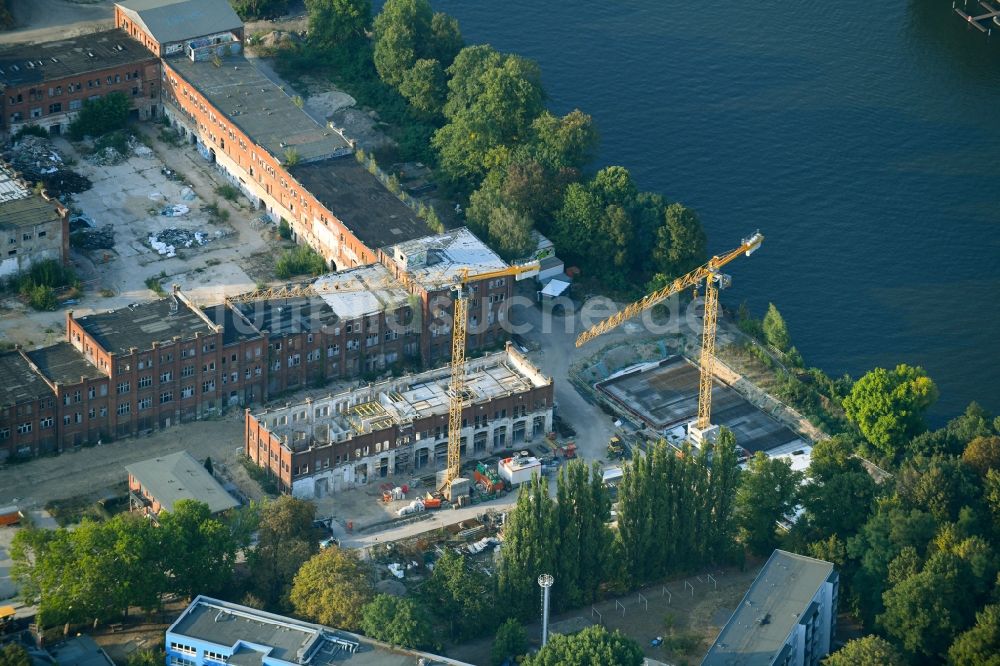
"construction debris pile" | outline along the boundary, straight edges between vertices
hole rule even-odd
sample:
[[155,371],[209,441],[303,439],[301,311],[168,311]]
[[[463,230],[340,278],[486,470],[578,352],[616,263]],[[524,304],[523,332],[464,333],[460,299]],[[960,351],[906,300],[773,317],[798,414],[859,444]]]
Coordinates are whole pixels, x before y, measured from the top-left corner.
[[90,189],[92,184],[89,179],[69,169],[49,139],[32,135],[25,135],[19,140],[4,154],[5,158],[24,179],[32,183],[42,183],[50,195],[60,198]]
[[168,257],[175,257],[177,248],[200,247],[214,239],[220,238],[225,234],[221,231],[210,234],[195,230],[175,228],[171,227],[149,235],[148,240],[149,245],[160,255]]
[[113,226],[109,224],[97,228],[83,227],[71,232],[70,237],[70,243],[72,247],[85,250],[104,249],[113,249],[115,239]]
[[[132,156],[150,158],[154,155],[152,149],[142,143],[134,135],[130,135],[123,141],[118,141],[113,145],[108,145],[97,150],[88,157],[89,161],[98,166],[110,166],[119,164]],[[125,146],[125,151],[117,149]]]

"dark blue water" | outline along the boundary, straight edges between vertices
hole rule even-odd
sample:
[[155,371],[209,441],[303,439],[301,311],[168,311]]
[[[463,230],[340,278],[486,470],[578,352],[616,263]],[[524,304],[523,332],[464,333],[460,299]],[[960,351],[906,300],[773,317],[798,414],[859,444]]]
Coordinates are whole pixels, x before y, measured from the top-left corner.
[[594,116],[603,137],[599,163],[626,165],[643,189],[659,191],[700,211],[713,253],[734,247],[742,236],[759,227],[768,237],[760,253],[732,265],[734,288],[723,297],[732,306],[745,299],[759,315],[772,300],[786,316],[794,342],[809,362],[833,374],[859,375],[872,367],[906,363],[923,365],[941,388],[941,399],[931,416],[937,424],[975,399],[995,413],[1000,412],[1000,31],[990,41],[963,25],[947,1],[802,3],[771,1],[712,4],[671,0],[433,0],[434,7],[458,17],[468,42],[489,42],[498,49],[520,53],[540,62],[552,110],[562,112],[578,107]]

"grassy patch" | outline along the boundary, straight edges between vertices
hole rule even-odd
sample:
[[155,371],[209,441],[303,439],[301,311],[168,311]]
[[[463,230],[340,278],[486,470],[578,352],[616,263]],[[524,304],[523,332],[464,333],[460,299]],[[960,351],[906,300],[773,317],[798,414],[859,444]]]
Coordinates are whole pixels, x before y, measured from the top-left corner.
[[229,220],[230,214],[227,209],[220,207],[218,201],[213,201],[212,203],[203,205],[202,210],[208,214],[210,223],[217,224],[225,223]]
[[278,496],[280,492],[277,485],[274,480],[268,472],[255,464],[252,459],[245,455],[241,455],[239,460],[249,476],[260,485],[261,489],[267,494],[271,496]]
[[310,247],[302,244],[293,249],[284,251],[276,263],[275,272],[278,278],[283,279],[299,275],[307,275],[318,276],[327,271],[325,260]]
[[80,283],[74,271],[55,260],[46,260],[35,264],[27,271],[10,279],[6,286],[8,290],[20,294],[35,310],[46,311],[55,310],[58,306],[57,291],[64,291],[69,289],[78,294],[80,287]]
[[167,275],[163,270],[159,275],[146,278],[145,283],[146,287],[161,297],[166,295],[165,291],[162,286],[162,280],[166,279]]
[[235,202],[239,194],[239,190],[231,184],[224,184],[215,188],[215,193],[224,199],[231,202]]

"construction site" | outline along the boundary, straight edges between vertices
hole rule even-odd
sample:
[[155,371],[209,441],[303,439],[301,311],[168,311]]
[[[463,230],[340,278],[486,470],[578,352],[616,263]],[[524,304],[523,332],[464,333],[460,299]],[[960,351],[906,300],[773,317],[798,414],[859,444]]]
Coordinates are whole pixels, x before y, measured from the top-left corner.
[[[591,326],[577,311],[556,315],[544,301],[543,261],[536,255],[510,265],[466,227],[432,229],[414,212],[426,203],[389,191],[378,170],[355,158],[351,139],[310,119],[288,93],[239,54],[243,25],[185,23],[186,35],[142,21],[142,3],[123,2],[116,9],[116,30],[149,48],[136,55],[166,83],[160,105],[143,101],[143,114],[170,118],[171,132],[156,135],[145,125],[121,154],[102,150],[85,155],[64,139],[25,142],[15,151],[59,171],[71,163],[89,186],[73,193],[71,209],[45,208],[46,222],[65,227],[57,248],[75,231],[77,241],[66,259],[82,269],[84,292],[62,300],[62,312],[33,313],[9,298],[0,331],[19,346],[0,355],[0,373],[6,378],[0,426],[0,460],[36,457],[138,438],[175,439],[198,461],[213,455],[231,468],[240,498],[261,498],[265,487],[315,503],[331,544],[357,548],[379,566],[379,590],[396,594],[424,580],[445,548],[456,548],[491,576],[503,546],[503,527],[519,486],[537,476],[552,480],[562,463],[576,457],[601,463],[606,484],[614,486],[624,461],[642,455],[657,441],[701,447],[714,442],[722,426],[731,429],[743,454],[796,455],[808,450],[811,436],[793,410],[764,395],[719,359],[715,349],[735,339],[719,319],[719,291],[732,283],[722,268],[762,247],[764,236],[754,232],[728,251]],[[692,658],[716,634],[747,582],[745,573],[712,570],[558,618],[567,633],[593,623],[621,629],[646,645],[671,616],[690,641],[670,648],[673,658]],[[630,321],[691,290],[702,309],[697,325],[654,335]],[[321,258],[325,275],[279,282],[274,272],[273,249],[306,245]],[[0,499],[41,507],[46,486],[19,484],[18,495]],[[73,486],[79,496],[106,496],[106,474]],[[49,463],[46,483],[74,475],[74,464],[53,472]],[[15,471],[0,467],[0,488]],[[139,456],[123,449],[117,464]],[[512,341],[508,324],[523,330]],[[281,222],[291,238],[278,239]]]

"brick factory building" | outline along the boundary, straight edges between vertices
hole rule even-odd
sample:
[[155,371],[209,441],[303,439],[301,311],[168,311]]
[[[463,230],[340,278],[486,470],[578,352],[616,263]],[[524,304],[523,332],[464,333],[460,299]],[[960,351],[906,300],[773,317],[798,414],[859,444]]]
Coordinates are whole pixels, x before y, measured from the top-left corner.
[[[324,398],[255,413],[246,411],[245,453],[274,477],[282,490],[303,498],[318,497],[390,476],[445,466],[447,454],[450,367],[445,367],[392,379]],[[553,383],[508,343],[505,350],[468,361],[466,385],[468,403],[463,412],[461,448],[463,460],[476,459],[543,437],[552,428]]]
[[27,125],[36,125],[56,133],[63,133],[87,100],[96,99],[112,92],[119,92],[130,98],[133,116],[142,119],[157,117],[160,112],[160,66],[157,57],[122,30],[114,29],[41,44],[12,46],[0,51],[0,127],[10,135]]
[[44,191],[37,193],[26,183],[18,178],[10,166],[0,163],[0,253],[0,279],[5,279],[29,269],[33,263],[46,260],[55,260],[65,264],[69,251],[68,210],[57,200],[51,199]]
[[[463,269],[472,274],[506,267],[502,259],[464,227],[437,234],[353,156],[353,146],[336,130],[316,123],[284,92],[241,55],[244,29],[226,0],[126,0],[115,5],[115,30],[20,49],[10,57],[24,59],[37,48],[53,55],[48,63],[23,63],[35,79],[18,96],[4,95],[4,103],[16,104],[17,124],[27,119],[62,130],[79,105],[76,101],[118,90],[130,95],[140,119],[164,114],[216,168],[274,221],[287,220],[295,238],[320,253],[334,272],[316,282],[323,294],[306,298],[263,301],[236,298],[214,307],[198,308],[178,290],[167,299],[79,317],[67,313],[67,342],[30,352],[18,350],[0,358],[0,373],[26,374],[0,394],[0,457],[31,455],[143,433],[260,402],[281,393],[337,379],[384,372],[389,368],[434,367],[450,357],[452,286]],[[506,337],[501,328],[513,290],[510,277],[470,283],[468,348],[498,347]],[[44,98],[52,113],[32,105]],[[23,78],[23,67],[12,61],[14,73]],[[8,71],[0,58],[0,84]]]

